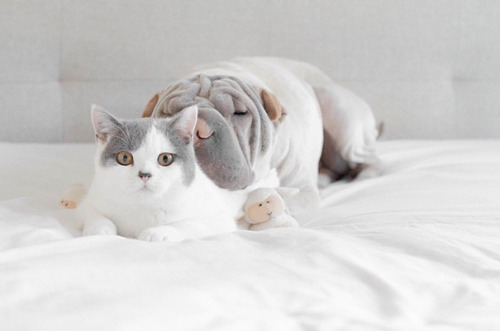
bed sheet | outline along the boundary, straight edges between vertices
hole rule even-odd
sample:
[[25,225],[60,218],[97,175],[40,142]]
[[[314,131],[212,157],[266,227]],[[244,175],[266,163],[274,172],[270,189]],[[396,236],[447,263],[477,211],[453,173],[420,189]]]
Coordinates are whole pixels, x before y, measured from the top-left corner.
[[62,209],[58,204],[59,196],[74,182],[88,183],[92,176],[94,145],[70,145],[0,144],[0,330],[351,330],[500,330],[500,140],[451,141],[380,141],[381,171],[380,176],[349,182],[337,182],[323,189],[321,208],[300,218],[301,228],[273,229],[261,232],[240,231],[176,244],[143,242],[120,237],[80,237],[73,218],[75,211]]

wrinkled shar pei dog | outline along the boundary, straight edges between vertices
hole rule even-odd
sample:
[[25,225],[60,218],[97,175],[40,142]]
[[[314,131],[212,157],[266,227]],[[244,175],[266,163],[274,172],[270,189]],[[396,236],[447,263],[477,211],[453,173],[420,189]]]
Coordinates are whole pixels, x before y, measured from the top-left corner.
[[283,196],[291,213],[295,215],[314,207],[319,202],[318,175],[320,169],[329,173],[332,179],[344,178],[357,172],[362,168],[378,163],[375,146],[378,130],[371,108],[359,97],[350,91],[336,84],[318,69],[308,64],[290,60],[271,58],[239,58],[232,60],[199,67],[153,96],[144,110],[143,117],[159,117],[170,116],[192,105],[198,105],[199,111],[195,142],[195,153],[200,167],[219,187],[231,190],[241,190],[266,178],[273,172],[277,175],[280,187],[295,189],[295,193]]

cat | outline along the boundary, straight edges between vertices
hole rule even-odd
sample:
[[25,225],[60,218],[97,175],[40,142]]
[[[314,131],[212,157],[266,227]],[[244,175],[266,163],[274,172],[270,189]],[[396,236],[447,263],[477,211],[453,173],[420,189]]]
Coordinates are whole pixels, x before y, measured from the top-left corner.
[[215,234],[237,230],[236,222],[246,198],[246,190],[231,191],[217,187],[203,172],[196,161],[194,150],[194,142],[197,138],[196,129],[198,111],[197,106],[188,107],[171,118],[123,120],[115,117],[103,108],[93,105],[91,112],[92,122],[96,136],[97,150],[95,157],[95,175],[87,194],[77,209],[77,214],[83,227],[83,235],[119,235],[147,241],[167,241],[176,242],[191,238],[199,238]]

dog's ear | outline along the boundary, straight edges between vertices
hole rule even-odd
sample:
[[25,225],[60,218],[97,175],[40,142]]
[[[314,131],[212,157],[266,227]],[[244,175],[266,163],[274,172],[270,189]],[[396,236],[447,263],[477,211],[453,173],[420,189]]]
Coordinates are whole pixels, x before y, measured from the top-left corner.
[[159,99],[159,93],[156,93],[150,100],[146,106],[143,112],[142,117],[144,117],[142,118],[151,117],[155,107]]
[[280,121],[286,113],[284,109],[276,96],[267,90],[263,89],[261,92],[261,97],[263,104],[263,106],[267,113],[271,121],[275,122],[276,121]]
[[207,123],[205,119],[201,118],[199,118],[197,122],[196,127],[195,145],[197,145],[198,141],[200,140],[207,139],[211,137],[213,133],[213,130],[211,126]]

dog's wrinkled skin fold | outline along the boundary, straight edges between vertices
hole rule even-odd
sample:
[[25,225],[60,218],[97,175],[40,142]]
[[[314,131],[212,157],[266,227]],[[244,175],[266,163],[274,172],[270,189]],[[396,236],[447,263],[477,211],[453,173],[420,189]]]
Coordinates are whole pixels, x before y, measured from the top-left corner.
[[159,117],[170,116],[194,104],[198,105],[199,115],[195,145],[196,157],[201,168],[218,186],[232,190],[243,189],[266,178],[274,168],[277,172],[280,186],[300,189],[298,194],[283,196],[292,214],[297,214],[313,207],[319,202],[319,193],[317,188],[318,164],[327,169],[334,178],[342,177],[363,166],[376,163],[375,144],[378,133],[371,109],[365,102],[353,93],[337,85],[315,67],[301,62],[274,58],[241,58],[230,61],[217,63],[199,68],[155,95],[148,103],[143,113],[144,117]]
[[235,77],[227,76],[209,76],[201,74],[188,79],[182,80],[172,85],[163,92],[157,101],[153,116],[171,116],[189,106],[194,104],[198,106],[200,123],[208,124],[205,134],[198,134],[198,138],[205,138],[197,141],[196,148],[196,153],[201,169],[221,187],[235,190],[245,188],[254,180],[252,166],[255,156],[268,149],[271,141],[271,127],[257,90]]

